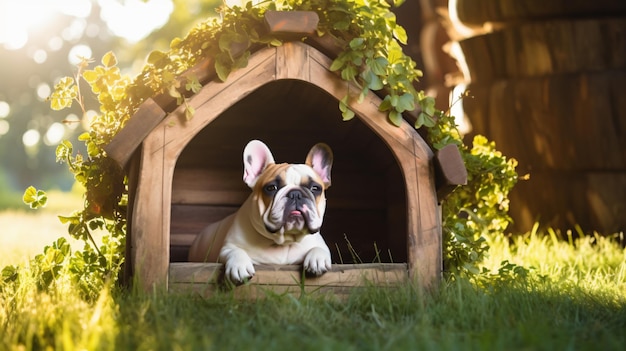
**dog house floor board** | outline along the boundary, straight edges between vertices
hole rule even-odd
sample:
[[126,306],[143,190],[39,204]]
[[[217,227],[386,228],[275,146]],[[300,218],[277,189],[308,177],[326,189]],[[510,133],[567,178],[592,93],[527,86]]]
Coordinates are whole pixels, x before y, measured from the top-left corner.
[[[298,265],[275,266],[267,265],[255,265],[256,274],[248,283],[234,288],[237,296],[262,297],[269,291],[276,294],[287,293],[299,293],[303,291],[307,293],[330,293],[340,296],[346,296],[354,287],[377,286],[395,286],[408,282],[408,268],[406,264],[373,263],[375,264],[335,264],[331,271],[319,277],[307,277],[302,280],[302,267]],[[169,290],[175,292],[187,292],[192,291],[208,296],[218,291],[227,289],[223,281],[223,264],[213,263],[171,263],[169,267]]]

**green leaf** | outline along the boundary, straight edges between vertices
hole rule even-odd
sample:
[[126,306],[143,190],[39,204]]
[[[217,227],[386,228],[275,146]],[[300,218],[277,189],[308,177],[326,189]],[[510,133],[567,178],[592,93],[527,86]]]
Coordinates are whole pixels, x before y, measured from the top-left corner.
[[82,76],[85,80],[86,81],[91,84],[95,82],[99,79],[100,76],[96,70],[88,70],[84,72],[83,72]]
[[411,111],[415,109],[415,102],[413,94],[409,93],[406,93],[400,96],[399,95],[397,102],[394,106],[395,106],[397,111],[401,113],[405,111]]
[[182,102],[183,95],[179,92],[176,86],[177,85],[171,85],[168,89],[168,94],[172,97],[177,99],[177,103],[179,106]]
[[420,106],[423,112],[430,116],[434,116],[436,111],[435,107],[435,103],[436,103],[435,99],[432,97],[427,96],[419,101]]
[[57,146],[55,154],[56,156],[56,162],[63,162],[69,159],[73,151],[73,146],[70,141],[64,140]]
[[32,186],[29,186],[25,191],[22,198],[24,203],[30,206],[31,209],[36,209],[41,208],[46,206],[47,202],[47,194],[42,190],[38,190]]
[[72,216],[63,216],[59,215],[58,218],[62,224],[79,224],[81,219],[80,216],[76,215]]
[[417,119],[415,123],[415,128],[419,128],[423,126],[428,127],[433,127],[436,123],[434,119],[429,115],[427,114],[422,111],[423,112],[420,112]]
[[2,281],[6,283],[17,281],[19,274],[18,268],[16,266],[8,265],[9,266],[5,266],[2,270],[1,277],[2,275]]
[[355,38],[350,41],[349,45],[352,50],[357,50],[361,48],[362,48],[365,41],[365,39],[361,38]]
[[193,117],[195,113],[195,109],[190,105],[186,103],[185,106],[185,117],[187,121],[191,120]]
[[385,57],[376,57],[378,58],[371,60],[370,58],[367,63],[371,70],[376,74],[380,76],[385,76],[387,73],[386,69],[389,63]]
[[405,45],[407,44],[408,37],[406,31],[402,26],[398,25],[396,25],[393,30],[393,34],[396,39],[401,43]]
[[185,87],[186,91],[192,91],[193,93],[197,93],[201,90],[202,86],[199,81],[197,76],[194,74],[192,74],[187,77],[187,81]]
[[347,121],[353,119],[355,115],[355,113],[349,108],[348,101],[348,95],[345,96],[345,97],[340,100],[339,108],[342,113],[342,115],[343,121]]
[[340,56],[341,57],[337,57],[332,63],[329,69],[331,70],[329,71],[336,71],[340,69],[344,66],[345,62],[345,59]]
[[111,50],[104,55],[102,59],[102,63],[105,67],[109,68],[117,65],[118,62],[116,57],[114,53]]
[[368,88],[374,91],[381,90],[384,86],[381,79],[373,72],[370,70],[366,70],[362,75],[363,78],[366,83]]
[[391,110],[388,117],[389,119],[395,126],[399,127],[401,124],[403,119],[401,113],[395,110]]
[[152,65],[158,65],[160,61],[166,58],[167,54],[163,52],[157,50],[150,52],[150,53],[147,59],[147,62]]
[[49,98],[52,109],[58,111],[72,106],[73,101],[77,98],[78,94],[78,88],[75,84],[74,78],[70,77],[63,77],[55,86],[55,88]]
[[342,79],[348,81],[354,80],[354,79],[358,73],[358,71],[356,67],[350,65],[350,66],[345,67],[341,72]]
[[95,142],[90,141],[86,143],[87,148],[87,152],[90,157],[97,157],[100,153],[100,149]]
[[223,63],[220,59],[216,59],[215,64],[216,74],[217,72],[218,77],[222,82],[226,81],[231,71],[231,68]]
[[391,103],[391,96],[389,95],[387,95],[379,106],[378,110],[382,112],[383,111],[385,111],[389,110],[393,107]]
[[183,41],[181,38],[175,37],[175,38],[171,40],[170,45],[170,49],[177,49]]

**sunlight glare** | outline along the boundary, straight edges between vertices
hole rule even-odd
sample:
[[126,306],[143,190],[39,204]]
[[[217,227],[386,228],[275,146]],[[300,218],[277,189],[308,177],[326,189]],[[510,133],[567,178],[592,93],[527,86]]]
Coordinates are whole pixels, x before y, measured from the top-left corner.
[[40,83],[37,87],[36,91],[38,98],[42,101],[44,101],[50,96],[51,92],[51,87],[46,83]]
[[98,115],[98,113],[94,110],[89,110],[84,113],[81,123],[82,121],[82,126],[84,130],[90,130],[92,122]]
[[50,14],[54,12],[55,1],[41,0],[2,0],[0,3],[0,44],[3,44],[6,49],[11,50],[18,50],[25,46],[29,38],[29,30],[46,23],[51,18]]
[[79,0],[65,0],[61,1],[58,1],[58,8],[61,13],[71,16],[75,17],[84,18],[88,17],[91,13],[92,5],[91,1]]
[[30,129],[24,133],[22,139],[23,143],[26,147],[30,147],[34,146],[38,144],[40,139],[40,134],[37,130],[33,129]]
[[48,46],[52,51],[56,51],[60,50],[63,46],[64,42],[62,38],[57,36],[53,36],[55,37],[50,38],[48,42]]
[[61,35],[65,41],[72,42],[81,38],[87,26],[86,20],[82,19],[76,19],[71,22],[71,24],[62,31]]
[[75,46],[71,48],[69,53],[68,56],[68,60],[72,65],[76,65],[80,63],[81,62],[81,58],[91,58],[92,56],[92,51],[90,47],[86,45],[81,44]]
[[66,125],[70,130],[74,130],[78,127],[80,126],[80,122],[81,122],[80,118],[75,114],[71,113],[65,118],[64,122]]
[[0,136],[7,134],[10,128],[10,125],[8,121],[4,120],[0,120]]
[[47,53],[45,50],[39,49],[35,51],[33,55],[33,59],[36,63],[41,64],[43,64],[47,59]]
[[55,145],[59,143],[63,138],[65,134],[65,128],[62,123],[55,122],[49,127],[44,137],[44,143],[47,145]]
[[0,118],[5,118],[9,115],[10,111],[10,104],[5,101],[0,101]]
[[115,0],[97,0],[101,8],[101,17],[106,23],[113,34],[124,38],[131,43],[137,42],[149,35],[152,31],[162,26],[168,21],[169,17],[173,10],[173,4],[171,0],[129,0],[122,2]]

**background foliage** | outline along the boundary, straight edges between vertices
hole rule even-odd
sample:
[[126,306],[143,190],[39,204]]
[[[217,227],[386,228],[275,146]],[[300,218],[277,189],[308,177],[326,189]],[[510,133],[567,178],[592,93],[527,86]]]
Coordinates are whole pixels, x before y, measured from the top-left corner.
[[[281,39],[267,34],[264,29],[263,14],[267,9],[316,11],[320,15],[319,35],[332,35],[346,42],[345,49],[331,65],[343,79],[356,83],[361,88],[356,101],[371,89],[384,96],[380,109],[387,112],[390,123],[400,124],[403,112],[419,109],[415,123],[416,128],[428,128],[430,141],[436,150],[452,142],[459,146],[469,173],[469,184],[453,194],[444,205],[444,242],[445,264],[448,271],[455,274],[476,273],[476,265],[484,256],[488,247],[481,235],[503,231],[508,223],[508,192],[517,180],[514,160],[508,160],[495,150],[495,145],[478,136],[471,147],[465,146],[450,114],[435,109],[434,100],[414,87],[421,74],[413,60],[402,52],[400,44],[407,41],[405,30],[397,23],[387,1],[343,0],[286,0],[264,3],[260,6],[222,8],[221,17],[210,19],[195,26],[186,37],[172,39],[169,51],[153,51],[140,74],[132,79],[121,73],[116,55],[111,52],[105,54],[95,68],[87,58],[80,63],[75,76],[61,79],[50,96],[51,108],[58,110],[77,104],[84,108],[84,85],[88,86],[99,103],[99,114],[94,118],[89,130],[77,138],[85,144],[86,154],[76,153],[72,142],[64,141],[56,148],[56,161],[67,164],[71,174],[86,188],[84,208],[59,219],[67,224],[70,236],[85,241],[84,249],[72,253],[61,239],[44,249],[44,253],[36,257],[42,286],[49,286],[62,267],[69,266],[68,272],[86,297],[94,297],[117,274],[122,263],[126,226],[127,191],[123,171],[108,157],[103,149],[136,111],[145,99],[159,93],[168,93],[187,108],[187,118],[193,118],[194,111],[187,104],[185,95],[199,91],[202,85],[193,75],[181,80],[177,78],[204,57],[215,57],[215,68],[219,79],[225,80],[231,71],[246,65],[253,45],[281,45]],[[345,120],[354,116],[348,105],[349,96],[338,103]],[[3,272],[4,281],[17,280],[16,267],[7,267]],[[25,201],[36,208],[38,189],[30,189],[35,196],[25,197]],[[103,230],[107,233],[99,243],[92,237],[93,230]],[[235,55],[232,47],[243,48],[243,54]]]

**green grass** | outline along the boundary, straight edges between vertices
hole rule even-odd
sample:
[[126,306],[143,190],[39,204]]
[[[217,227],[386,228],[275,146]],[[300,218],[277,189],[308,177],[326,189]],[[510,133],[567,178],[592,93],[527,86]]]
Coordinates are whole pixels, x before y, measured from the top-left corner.
[[[371,287],[354,293],[345,301],[315,296],[270,296],[257,301],[236,301],[227,293],[208,299],[190,295],[168,295],[161,292],[147,293],[114,289],[112,295],[105,293],[95,303],[84,302],[70,284],[61,279],[51,293],[39,292],[27,277],[18,287],[6,287],[0,294],[0,349],[120,350],[400,350],[624,350],[626,344],[626,252],[616,241],[596,236],[575,240],[558,240],[556,233],[548,231],[544,234],[533,233],[513,238],[490,238],[492,249],[484,267],[494,274],[501,271],[498,277],[487,274],[476,280],[460,279],[444,281],[439,288],[427,293],[411,286],[389,289]],[[504,260],[517,265],[501,266]]]

